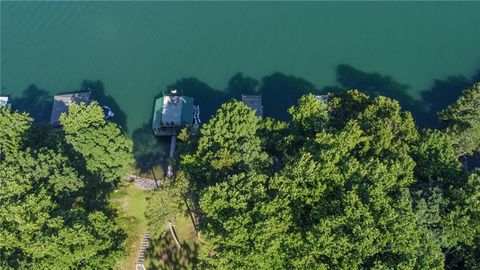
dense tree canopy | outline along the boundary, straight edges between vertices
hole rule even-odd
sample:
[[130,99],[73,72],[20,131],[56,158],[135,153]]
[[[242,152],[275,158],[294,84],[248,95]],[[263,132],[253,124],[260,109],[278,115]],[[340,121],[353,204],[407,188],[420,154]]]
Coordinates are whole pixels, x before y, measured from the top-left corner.
[[[479,248],[479,171],[465,172],[456,154],[464,150],[450,131],[418,130],[410,113],[402,110],[397,101],[381,96],[372,98],[356,90],[330,95],[326,104],[311,95],[302,96],[295,107],[288,109],[292,120],[285,122],[259,118],[242,103],[233,100],[221,106],[215,116],[196,133],[182,134],[186,147],[180,146],[179,164],[181,177],[189,180],[188,191],[177,195],[190,200],[200,221],[200,229],[203,241],[200,256],[200,267],[222,269],[357,269],[361,268],[384,269],[437,269],[463,267],[473,269],[479,265],[478,252]],[[478,115],[478,106],[467,103],[469,91],[450,109],[449,115],[455,115],[456,106],[469,107],[469,113]],[[478,150],[478,146],[470,144],[468,152]],[[471,126],[475,124],[472,115],[468,120]],[[452,117],[452,127],[460,122]]]
[[[261,119],[243,103],[233,100],[222,105],[217,112],[200,130],[186,129],[179,135],[180,144],[174,162],[179,168],[176,177],[163,183],[162,189],[151,192],[148,198],[147,221],[152,236],[157,239],[164,235],[167,222],[189,213],[202,240],[198,267],[209,269],[479,269],[480,263],[480,170],[464,167],[459,160],[480,150],[480,83],[464,91],[458,101],[438,114],[445,127],[439,130],[418,129],[411,114],[401,109],[397,101],[382,96],[370,97],[357,89],[329,95],[326,104],[313,95],[304,95],[288,111],[291,120]],[[102,109],[94,102],[89,105],[73,105],[59,118],[63,128],[55,130],[33,124],[31,118],[26,114],[0,108],[0,269],[112,269],[124,253],[121,246],[125,235],[112,220],[113,214],[106,204],[106,199],[113,186],[128,173],[133,162],[131,141],[122,134],[118,126],[105,120]]]
[[182,156],[182,162],[183,166],[188,167],[191,172],[197,172],[191,176],[199,175],[197,183],[201,186],[214,184],[229,175],[241,172],[255,171],[265,166],[268,161],[268,156],[261,151],[261,140],[255,135],[260,123],[260,119],[256,117],[254,112],[240,102],[234,101],[222,105],[215,116],[206,124],[200,130],[201,136],[198,142],[198,147],[196,152],[191,154],[186,154]]
[[[128,168],[126,163],[112,163],[100,168],[101,174],[89,167],[93,160],[109,160],[113,155],[124,156],[131,155],[131,143],[121,135],[119,129],[103,119],[103,113],[98,105],[94,104],[89,106],[80,105],[71,107],[69,114],[61,117],[66,129],[59,131],[52,131],[32,125],[32,119],[27,115],[2,108],[0,112],[0,202],[0,268],[5,269],[113,269],[124,252],[121,247],[124,236],[118,227],[113,223],[111,213],[105,211],[105,204],[93,193],[95,181],[86,181],[95,175],[100,176],[114,175],[119,177]],[[41,133],[41,138],[49,138],[40,143],[35,139]],[[87,142],[91,142],[95,137],[97,142],[86,147]],[[89,127],[96,129],[98,133],[90,132]],[[97,205],[94,207],[85,207],[86,204]],[[95,149],[96,145],[100,145],[102,149]]]
[[15,113],[9,113],[6,107],[0,108],[0,161],[4,160],[6,155],[17,152],[22,145],[23,141],[25,140],[26,132],[30,127],[31,123],[31,118],[29,118],[27,114]]
[[456,149],[459,154],[471,154],[480,148],[480,83],[476,83],[471,87],[465,90],[457,101],[446,109],[439,113],[439,118],[447,127],[447,132],[452,136]]
[[67,112],[60,117],[60,123],[62,124],[66,142],[72,146],[75,151],[81,154],[85,161],[87,170],[93,174],[108,182],[112,182],[120,179],[125,176],[133,162],[132,147],[133,145],[131,141],[122,135],[121,131],[117,125],[105,120],[102,108],[96,102],[92,102],[90,105],[78,104],[72,104]]

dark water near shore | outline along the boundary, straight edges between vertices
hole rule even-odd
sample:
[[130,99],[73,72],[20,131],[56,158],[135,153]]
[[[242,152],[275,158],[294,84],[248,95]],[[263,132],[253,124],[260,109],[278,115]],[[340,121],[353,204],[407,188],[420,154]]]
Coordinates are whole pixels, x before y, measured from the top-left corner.
[[358,88],[373,94],[383,94],[399,99],[403,106],[417,114],[419,122],[431,124],[433,113],[455,99],[463,88],[480,77],[480,2],[175,2],[1,2],[1,94],[11,95],[17,108],[25,108],[38,118],[49,116],[51,95],[87,88],[93,89],[98,100],[112,107],[117,114],[117,121],[124,125],[138,143],[143,142],[142,151],[151,148],[149,122],[153,107],[153,99],[169,86],[174,85],[195,98],[201,108],[203,120],[223,101],[242,92],[259,91],[263,94],[266,114],[284,119],[286,110],[302,93],[343,88]]

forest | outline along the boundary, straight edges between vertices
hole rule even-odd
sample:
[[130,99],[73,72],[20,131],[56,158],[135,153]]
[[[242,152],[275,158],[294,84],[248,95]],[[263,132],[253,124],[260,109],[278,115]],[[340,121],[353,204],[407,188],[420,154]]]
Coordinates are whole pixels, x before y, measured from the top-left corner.
[[[464,90],[459,99],[438,113],[439,129],[420,129],[410,112],[403,110],[398,101],[384,96],[370,96],[355,89],[328,94],[328,101],[324,103],[312,94],[302,96],[295,105],[288,109],[289,120],[260,119],[243,103],[233,100],[224,103],[200,129],[185,128],[178,137],[179,144],[172,162],[177,170],[175,177],[165,180],[161,188],[149,193],[146,214],[148,229],[153,240],[165,237],[167,223],[186,216],[193,222],[200,248],[193,267],[197,269],[480,269],[480,169],[475,166],[480,145],[480,82]],[[123,244],[127,234],[113,221],[116,213],[108,204],[108,198],[124,180],[134,164],[131,141],[116,124],[105,120],[102,108],[95,101],[89,105],[72,105],[60,120],[62,128],[53,130],[44,125],[36,125],[28,114],[1,108],[0,117],[0,269],[112,269],[128,253]]]
[[118,126],[105,120],[102,108],[94,101],[89,105],[71,105],[67,113],[61,116],[62,129],[50,130],[46,125],[32,125],[33,119],[24,113],[10,111],[5,107],[1,108],[0,117],[0,214],[0,269],[113,269],[119,259],[126,255],[122,245],[126,235],[112,220],[114,213],[107,203],[107,197],[130,169],[133,161],[132,142],[122,134]]
[[261,119],[240,101],[232,100],[222,105],[213,117],[197,131],[185,129],[178,139],[182,141],[174,161],[179,169],[176,177],[161,189],[150,195],[147,214],[148,225],[153,236],[158,238],[165,234],[165,223],[178,216],[189,215],[194,222],[200,246],[196,267],[200,269],[480,269],[480,169],[474,166],[473,154],[480,149],[480,84],[475,84],[463,92],[459,99],[438,114],[439,129],[418,129],[410,112],[402,110],[397,101],[383,96],[371,97],[355,89],[330,95],[325,104],[310,94],[300,98],[297,105],[289,108],[290,120]]

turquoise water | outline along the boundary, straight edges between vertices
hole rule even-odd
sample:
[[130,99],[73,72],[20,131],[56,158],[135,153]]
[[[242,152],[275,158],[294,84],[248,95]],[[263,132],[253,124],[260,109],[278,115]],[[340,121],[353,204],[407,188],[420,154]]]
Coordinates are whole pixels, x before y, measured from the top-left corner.
[[[106,102],[117,103],[116,109],[124,112],[123,122],[131,133],[149,122],[153,107],[153,98],[168,86],[183,78],[193,77],[207,84],[209,89],[223,90],[232,76],[238,72],[258,80],[277,72],[303,79],[308,83],[299,83],[297,87],[311,87],[317,89],[337,85],[338,64],[346,64],[354,68],[350,73],[368,80],[374,72],[391,78],[381,77],[389,86],[398,82],[401,87],[393,87],[391,91],[403,91],[413,99],[421,99],[421,91],[435,89],[435,79],[451,83],[447,76],[461,75],[459,85],[470,78],[480,66],[480,2],[55,2],[1,2],[1,92],[18,98],[32,84],[49,94],[78,90],[84,80],[101,81]],[[209,112],[215,108],[207,100],[199,105]],[[357,86],[355,78],[344,86]],[[278,108],[287,107],[284,99]],[[278,84],[283,85],[281,77]]]

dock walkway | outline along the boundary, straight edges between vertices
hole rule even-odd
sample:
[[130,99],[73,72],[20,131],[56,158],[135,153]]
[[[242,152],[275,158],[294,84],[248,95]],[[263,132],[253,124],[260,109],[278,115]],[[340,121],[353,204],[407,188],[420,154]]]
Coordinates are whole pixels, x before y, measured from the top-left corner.
[[149,234],[148,232],[144,234],[144,236],[138,259],[137,260],[135,269],[138,270],[146,270],[145,265],[144,265],[147,249],[149,246]]

